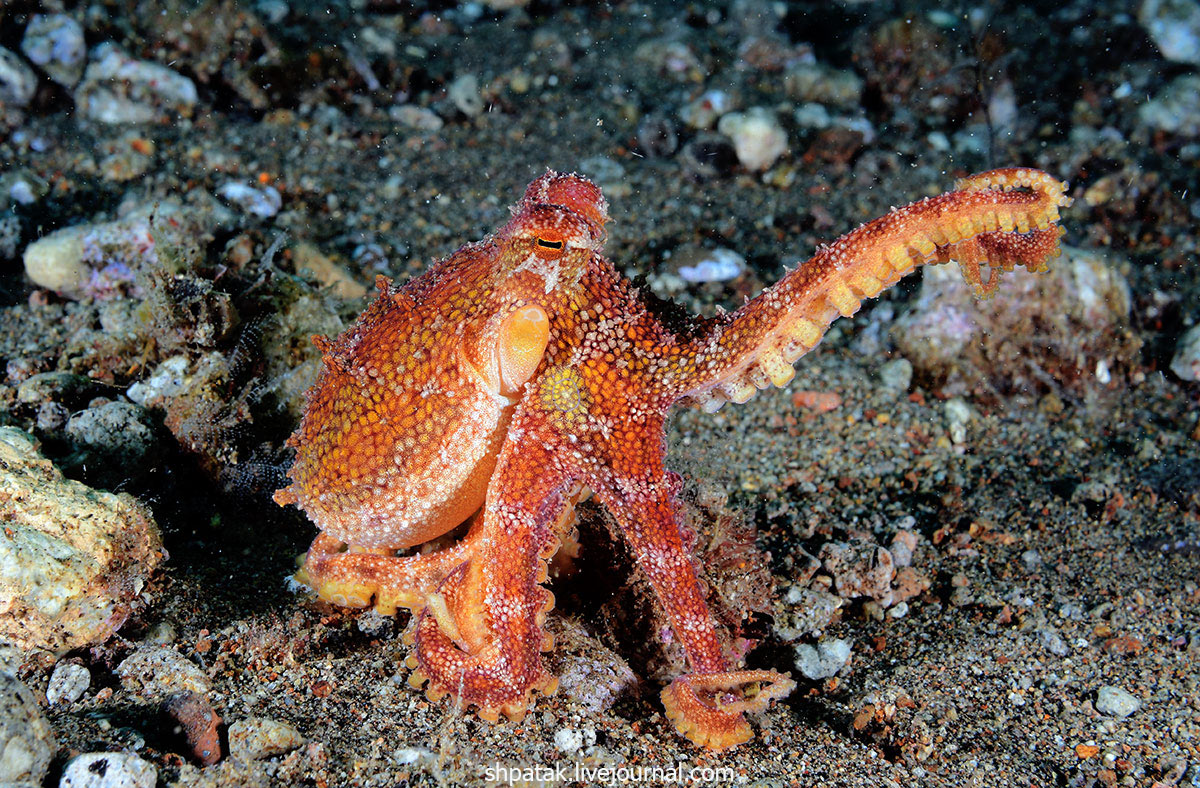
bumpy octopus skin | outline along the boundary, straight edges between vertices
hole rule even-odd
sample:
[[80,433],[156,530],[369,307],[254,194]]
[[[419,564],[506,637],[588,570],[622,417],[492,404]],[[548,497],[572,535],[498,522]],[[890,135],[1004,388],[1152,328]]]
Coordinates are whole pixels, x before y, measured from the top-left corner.
[[[381,276],[378,296],[354,325],[335,340],[316,337],[325,359],[300,426],[289,442],[297,450],[288,485],[275,500],[300,506],[320,529],[299,575],[321,598],[343,606],[412,611],[410,681],[435,701],[448,695],[487,721],[524,716],[536,692],[551,694],[557,685],[540,658],[554,643],[542,628],[554,596],[544,588],[548,561],[571,531],[573,505],[590,490],[614,517],[685,650],[690,672],[670,682],[660,697],[676,729],[698,745],[721,750],[752,738],[745,715],[792,691],[793,681],[773,671],[737,669],[721,644],[676,518],[679,478],[664,469],[664,424],[671,406],[687,399],[713,411],[728,401],[745,402],[757,389],[788,384],[796,360],[817,345],[832,320],[856,313],[862,299],[875,296],[921,264],[956,261],[980,294],[996,287],[1000,273],[1019,264],[1036,271],[1057,254],[1065,186],[1039,170],[1013,168],[967,177],[953,191],[900,208],[843,236],[734,312],[697,320],[686,335],[674,335],[647,310],[632,287],[602,254],[608,205],[598,188],[580,176],[548,172],[530,185],[505,226],[478,243],[469,244],[400,289]],[[469,530],[456,542],[445,535],[470,520]]]

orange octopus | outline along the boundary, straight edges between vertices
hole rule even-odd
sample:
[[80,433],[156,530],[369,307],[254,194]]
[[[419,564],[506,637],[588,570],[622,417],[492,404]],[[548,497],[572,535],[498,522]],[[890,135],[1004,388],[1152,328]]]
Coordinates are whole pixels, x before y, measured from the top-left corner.
[[[615,519],[685,651],[690,672],[673,680],[660,694],[667,715],[680,732],[698,745],[721,750],[753,737],[744,715],[790,693],[795,682],[775,671],[738,669],[718,637],[677,519],[679,477],[664,468],[664,425],[671,406],[689,399],[709,410],[748,400],[757,389],[788,384],[796,360],[817,345],[829,325],[924,263],[956,261],[981,295],[995,288],[1000,272],[1022,265],[1036,271],[1058,253],[1058,208],[1068,204],[1064,184],[1037,170],[1012,167],[960,180],[956,190],[899,208],[839,238],[736,311],[696,320],[679,334],[661,324],[602,253],[609,211],[599,188],[580,176],[550,171],[530,184],[506,225],[480,242],[469,244],[400,289],[381,276],[378,296],[354,325],[334,341],[315,337],[325,359],[300,426],[289,442],[297,451],[288,486],[274,498],[300,506],[320,529],[299,576],[323,599],[343,606],[412,611],[410,681],[435,701],[448,695],[487,721],[522,718],[537,692],[549,695],[558,685],[540,658],[554,643],[542,627],[555,599],[545,587],[548,561],[571,535],[573,506],[590,491]],[[470,520],[468,531],[455,542],[448,534]]]

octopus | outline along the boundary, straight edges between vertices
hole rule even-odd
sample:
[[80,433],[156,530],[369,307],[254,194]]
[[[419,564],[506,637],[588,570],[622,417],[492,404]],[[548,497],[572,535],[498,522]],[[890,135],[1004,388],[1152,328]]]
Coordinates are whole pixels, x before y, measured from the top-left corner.
[[313,337],[324,357],[299,427],[288,441],[297,454],[277,503],[298,505],[319,528],[298,576],[324,600],[345,607],[412,612],[405,636],[411,684],[436,702],[445,697],[489,722],[521,719],[537,698],[558,687],[542,660],[554,638],[543,630],[555,597],[546,587],[549,560],[574,538],[574,506],[591,495],[606,509],[654,592],[685,655],[688,669],[660,691],[665,713],[677,731],[697,745],[719,751],[754,738],[746,716],[789,694],[796,683],[781,672],[740,667],[718,633],[678,518],[681,477],[665,469],[665,422],[673,407],[685,401],[711,411],[791,380],[795,361],[818,345],[829,325],[923,264],[956,262],[980,295],[987,295],[1017,265],[1040,271],[1059,253],[1059,208],[1068,204],[1065,184],[1036,169],[1008,168],[966,177],[951,191],[901,207],[836,239],[737,310],[666,325],[603,254],[609,208],[599,188],[581,176],[548,171],[530,184],[505,225],[479,242],[466,245],[400,288],[380,276],[377,296],[354,325],[335,339]]

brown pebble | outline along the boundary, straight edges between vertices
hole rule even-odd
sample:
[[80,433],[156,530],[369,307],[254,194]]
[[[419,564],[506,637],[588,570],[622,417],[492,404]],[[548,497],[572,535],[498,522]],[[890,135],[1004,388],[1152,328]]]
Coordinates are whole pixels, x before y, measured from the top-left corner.
[[204,696],[192,691],[183,691],[169,696],[163,703],[162,710],[165,715],[178,726],[176,730],[183,735],[193,758],[202,765],[212,765],[221,759],[222,753],[218,728],[222,721]]

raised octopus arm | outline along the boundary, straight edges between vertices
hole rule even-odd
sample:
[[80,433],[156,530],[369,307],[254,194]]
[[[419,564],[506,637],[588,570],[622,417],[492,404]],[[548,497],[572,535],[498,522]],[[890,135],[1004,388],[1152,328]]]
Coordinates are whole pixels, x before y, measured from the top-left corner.
[[[825,246],[816,255],[736,311],[708,323],[706,332],[670,350],[673,365],[664,376],[676,398],[691,397],[713,411],[728,401],[743,402],[768,385],[784,386],[793,376],[793,363],[817,344],[836,317],[854,315],[864,298],[874,297],[922,264],[958,261],[966,278],[982,296],[996,288],[1000,273],[1021,265],[1039,271],[1058,253],[1058,209],[1071,201],[1063,195],[1066,185],[1035,169],[1009,168],[976,175],[960,181],[954,191],[898,208]],[[988,281],[983,280],[981,265],[990,266]]]

